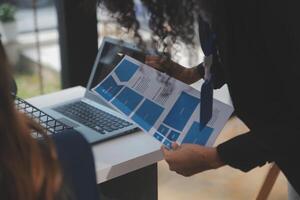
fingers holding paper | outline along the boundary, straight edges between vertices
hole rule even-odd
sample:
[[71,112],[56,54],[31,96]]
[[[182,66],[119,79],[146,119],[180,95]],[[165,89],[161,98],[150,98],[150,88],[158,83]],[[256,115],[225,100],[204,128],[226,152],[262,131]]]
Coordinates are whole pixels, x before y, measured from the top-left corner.
[[158,56],[154,56],[148,55],[147,57],[146,55],[145,64],[146,64],[154,68],[159,71],[164,72],[166,71],[166,66],[164,66],[168,63],[166,63],[166,59]]
[[216,150],[216,148],[210,147],[206,147],[198,145],[192,144],[184,144],[179,146],[178,144],[174,143],[171,150],[169,150],[162,146],[162,150],[165,159],[168,164],[171,171],[174,171],[179,174],[187,177],[208,170],[212,169],[216,169],[224,165],[220,159]]

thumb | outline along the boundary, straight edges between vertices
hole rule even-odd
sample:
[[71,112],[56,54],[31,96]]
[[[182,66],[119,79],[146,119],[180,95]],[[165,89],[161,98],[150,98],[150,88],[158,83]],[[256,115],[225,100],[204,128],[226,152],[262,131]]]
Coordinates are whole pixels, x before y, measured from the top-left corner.
[[177,150],[180,146],[175,142],[173,143],[172,144],[172,148],[173,150]]
[[161,149],[162,152],[164,157],[165,158],[169,156],[171,152],[170,153],[170,149],[169,151],[165,146],[162,146]]

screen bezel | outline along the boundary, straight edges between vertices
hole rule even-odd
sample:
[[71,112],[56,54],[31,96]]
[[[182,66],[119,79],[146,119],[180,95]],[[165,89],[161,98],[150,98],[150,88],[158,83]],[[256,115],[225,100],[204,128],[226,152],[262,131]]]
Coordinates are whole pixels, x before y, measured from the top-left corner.
[[137,46],[137,45],[126,42],[122,40],[120,40],[113,38],[108,37],[104,37],[101,43],[101,45],[98,51],[98,53],[93,66],[93,69],[90,76],[86,89],[84,97],[101,104],[111,108],[114,110],[110,105],[103,100],[97,95],[92,92],[91,89],[94,77],[98,67],[100,67],[100,65],[98,65],[99,60],[101,57],[103,49],[107,42],[113,45],[117,45],[120,46],[133,50],[133,51],[142,52]]

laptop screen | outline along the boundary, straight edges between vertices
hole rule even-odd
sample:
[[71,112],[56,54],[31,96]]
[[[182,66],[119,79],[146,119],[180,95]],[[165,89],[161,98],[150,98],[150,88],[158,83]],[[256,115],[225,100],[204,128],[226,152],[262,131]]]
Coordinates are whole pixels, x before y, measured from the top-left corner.
[[145,54],[132,45],[127,43],[122,42],[117,40],[105,38],[103,41],[98,53],[97,59],[92,73],[89,82],[88,86],[88,90],[90,90],[100,83],[116,66],[121,60],[125,55],[131,56],[132,57],[142,62],[144,62],[145,58]]

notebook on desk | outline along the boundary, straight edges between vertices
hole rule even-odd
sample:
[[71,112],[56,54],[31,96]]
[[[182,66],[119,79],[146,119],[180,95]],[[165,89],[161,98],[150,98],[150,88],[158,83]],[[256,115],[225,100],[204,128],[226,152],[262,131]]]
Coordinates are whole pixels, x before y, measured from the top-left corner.
[[61,103],[50,107],[43,108],[42,110],[57,120],[73,128],[82,134],[91,144],[122,135],[134,132],[137,130],[137,126],[126,120],[123,114],[121,114],[109,105],[98,96],[94,94],[91,90],[94,87],[111,72],[124,56],[125,54],[134,57],[139,60],[143,61],[145,57],[143,53],[138,48],[132,44],[126,43],[122,41],[110,38],[104,38],[99,49],[96,60],[93,67],[86,89],[84,97],[79,99],[74,99],[70,101]]

